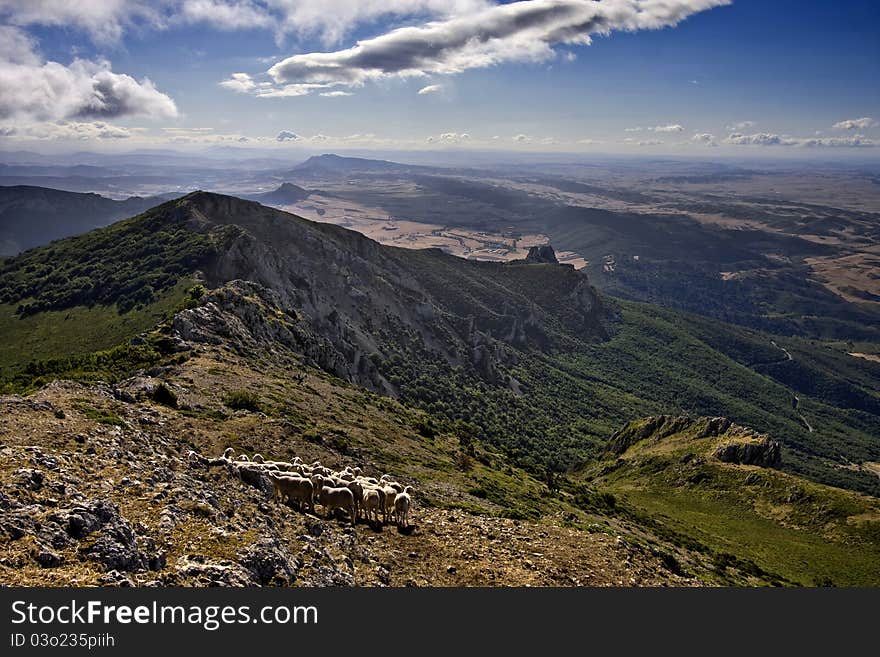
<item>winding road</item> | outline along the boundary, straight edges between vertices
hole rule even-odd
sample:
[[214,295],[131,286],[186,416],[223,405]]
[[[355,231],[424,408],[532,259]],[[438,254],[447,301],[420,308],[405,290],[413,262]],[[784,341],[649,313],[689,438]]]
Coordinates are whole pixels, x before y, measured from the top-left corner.
[[[796,411],[809,432],[813,434],[814,429],[803,414],[799,410],[800,400],[798,394],[793,394],[793,407]],[[790,352],[785,348],[778,345],[775,341],[771,340],[770,344],[781,351],[785,354],[785,358],[779,362],[791,361],[794,360]]]

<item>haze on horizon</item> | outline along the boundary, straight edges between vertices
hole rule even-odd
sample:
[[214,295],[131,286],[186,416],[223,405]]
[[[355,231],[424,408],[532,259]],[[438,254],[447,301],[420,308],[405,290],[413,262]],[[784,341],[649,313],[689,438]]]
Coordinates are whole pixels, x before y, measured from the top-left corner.
[[822,1],[698,0],[531,0],[511,3],[488,0],[187,0],[87,2],[0,0],[0,151],[129,151],[147,148],[200,149],[220,145],[290,156],[325,151],[360,152],[438,151],[660,155],[824,158],[875,157],[880,139],[880,41],[876,37],[880,7],[871,0]]

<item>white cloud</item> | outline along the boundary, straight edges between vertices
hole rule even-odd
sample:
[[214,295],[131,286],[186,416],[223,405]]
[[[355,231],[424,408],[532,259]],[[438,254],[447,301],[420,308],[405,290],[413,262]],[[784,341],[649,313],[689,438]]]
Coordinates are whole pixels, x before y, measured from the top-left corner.
[[156,29],[163,29],[183,23],[200,23],[227,30],[257,28],[273,29],[279,38],[285,34],[294,33],[300,36],[318,36],[327,44],[336,43],[357,25],[384,17],[428,17],[446,18],[486,7],[489,0],[396,0],[392,2],[375,0],[26,0],[0,0],[0,20],[19,26],[35,25],[71,27],[87,32],[94,41],[102,43],[117,42],[126,30],[147,26]]
[[264,86],[263,84],[257,85],[259,87],[255,93],[257,97],[266,98],[289,97],[296,97],[308,95],[317,90],[330,88],[335,85],[325,84],[319,84],[304,83],[300,84],[289,84],[279,87]]
[[564,60],[568,62],[573,62],[577,60],[577,54],[573,52],[569,51],[563,55]]
[[726,126],[726,129],[735,132],[741,132],[747,130],[756,126],[757,125],[755,121],[747,120],[745,121],[737,122],[730,125]]
[[679,124],[671,124],[669,125],[657,126],[649,129],[655,132],[668,133],[674,133],[681,132],[685,129]]
[[129,75],[114,73],[109,62],[78,59],[67,65],[52,61],[44,62],[35,50],[33,42],[16,29],[5,26],[0,36],[4,44],[0,49],[3,56],[0,61],[0,119],[15,117],[26,122],[53,121],[64,119],[98,118],[103,119],[140,115],[155,118],[172,118],[178,114],[175,103],[169,96],[160,92],[148,78],[138,81]]
[[709,133],[695,133],[691,138],[691,142],[695,144],[700,144],[710,146],[718,146],[716,139],[714,135]]
[[86,32],[97,42],[106,43],[118,41],[125,29],[136,23],[147,24],[156,27],[161,27],[164,21],[161,4],[132,0],[0,0],[0,18],[11,25],[22,26],[36,25],[70,27],[78,28]]
[[212,127],[199,127],[183,128],[174,127],[162,129],[171,143],[184,143],[205,144],[228,143],[236,142],[241,143],[252,141],[249,137],[239,134],[216,133]]
[[879,124],[871,117],[863,117],[858,119],[849,119],[835,123],[832,127],[836,130],[845,130],[850,131],[860,129],[864,130],[875,127]]
[[337,91],[333,91],[320,93],[321,96],[328,97],[346,97],[354,95],[350,92],[338,90]]
[[221,81],[219,85],[227,89],[240,93],[246,93],[253,90],[257,85],[248,73],[233,73],[229,79]]
[[776,146],[789,146],[796,145],[797,142],[791,138],[770,133],[759,133],[747,135],[740,133],[732,133],[724,140],[726,144],[739,145]]
[[466,133],[447,132],[434,136],[430,136],[425,139],[428,143],[451,144],[458,144],[470,140],[470,135]]
[[604,142],[590,138],[585,138],[577,141],[578,144],[587,145],[598,145]]
[[730,0],[620,0],[613,2],[586,2],[582,0],[531,0],[491,6],[481,10],[418,26],[398,28],[377,37],[360,41],[353,47],[333,52],[316,52],[293,55],[272,66],[268,72],[277,84],[339,84],[353,86],[388,76],[409,77],[430,74],[450,74],[515,61],[543,61],[554,57],[553,45],[589,45],[593,34],[607,35],[614,31],[635,31],[673,26],[692,14],[718,6],[729,4]]
[[874,147],[878,145],[876,141],[859,134],[846,137],[813,138],[800,140],[800,145],[807,147],[855,148],[863,148]]
[[219,28],[229,30],[258,27],[270,27],[275,25],[273,18],[264,8],[246,0],[184,0],[179,9],[180,18],[190,22],[207,23]]
[[326,135],[321,134],[317,134],[309,137],[309,141],[316,143],[320,143],[325,142],[332,139],[332,138]]
[[665,143],[660,140],[640,140],[632,138],[624,138],[624,144],[628,145],[632,145],[642,147],[646,147],[662,145]]
[[633,133],[637,132],[641,132],[644,128],[638,126],[636,127],[624,128],[624,132]]
[[798,147],[863,148],[876,146],[877,142],[858,134],[850,137],[834,138],[794,138],[776,134],[760,133],[749,135],[735,133],[724,139],[725,143],[735,145],[760,146],[779,146]]
[[442,92],[443,86],[439,84],[432,84],[419,89],[418,95],[423,95],[435,93]]
[[276,137],[276,141],[280,142],[291,141],[300,141],[301,137],[294,132],[286,130],[282,130]]
[[53,141],[58,140],[76,140],[80,141],[128,139],[134,137],[138,131],[133,129],[116,126],[101,121],[91,122],[61,121],[52,122],[41,122],[24,125],[8,126],[0,126],[0,135],[7,136],[15,136],[20,139],[27,139]]
[[532,137],[528,135],[520,133],[514,136],[513,139],[515,142],[522,143],[529,143],[533,141]]

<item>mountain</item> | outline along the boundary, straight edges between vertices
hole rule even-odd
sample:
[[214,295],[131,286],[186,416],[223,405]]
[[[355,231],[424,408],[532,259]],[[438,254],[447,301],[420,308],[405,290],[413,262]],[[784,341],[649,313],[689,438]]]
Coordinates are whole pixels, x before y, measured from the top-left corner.
[[[240,481],[231,486],[224,473],[188,466],[186,449],[214,457],[228,445],[245,452],[361,466],[373,473],[397,472],[419,490],[419,549],[452,561],[450,574],[486,584],[492,558],[467,537],[504,535],[500,516],[520,521],[529,540],[549,543],[542,554],[604,549],[600,535],[622,536],[619,549],[645,567],[641,581],[798,584],[878,582],[869,562],[876,549],[878,477],[880,418],[875,404],[880,373],[875,363],[849,363],[806,342],[772,342],[765,334],[666,309],[602,296],[584,273],[556,263],[551,249],[536,249],[531,258],[506,264],[463,260],[434,249],[415,251],[382,246],[354,232],[228,196],[196,192],[115,224],[23,253],[0,264],[0,385],[5,387],[2,437],[11,449],[7,467],[15,519],[40,500],[32,469],[53,486],[81,486],[45,466],[47,457],[79,463],[89,445],[105,477],[134,481],[139,497],[112,494],[117,510],[107,525],[144,525],[127,546],[137,564],[149,564],[160,544],[168,545],[163,583],[193,582],[230,555],[237,564],[254,562],[239,534],[250,526],[276,557],[295,536],[328,533],[318,546],[337,551],[338,531],[296,514],[283,514]],[[838,565],[826,568],[805,561],[782,568],[779,561],[810,527],[762,506],[762,496],[725,500],[725,516],[706,533],[689,514],[669,512],[681,497],[697,505],[715,495],[706,476],[729,483],[753,469],[780,488],[798,486],[815,505],[839,505],[819,551]],[[713,422],[701,416],[731,418],[689,457],[665,437]],[[807,368],[816,385],[802,393],[767,372],[792,365]],[[749,543],[754,527],[735,522],[747,510],[777,542]],[[433,569],[394,561],[393,568],[438,584]],[[461,519],[445,509],[467,510],[479,516],[453,539],[450,525]],[[80,541],[50,552],[67,560],[94,547]],[[500,574],[527,556],[506,550],[496,565]],[[132,502],[158,494],[159,481],[179,492],[166,501]],[[591,560],[570,576],[587,583],[599,565]],[[382,544],[406,552],[413,543],[382,533]],[[372,582],[363,565],[345,567],[355,582]],[[544,583],[566,575],[541,559]],[[686,418],[666,428],[651,419],[665,414]],[[708,463],[691,482],[678,470]],[[192,523],[192,534],[174,539],[173,529]],[[860,542],[847,570],[849,539]],[[39,457],[26,450],[43,434]],[[352,543],[342,552],[361,564]],[[320,565],[307,549],[301,561]],[[106,494],[90,487],[94,504]],[[30,427],[16,439],[11,427]],[[658,476],[651,498],[649,472]]]
[[263,204],[272,206],[287,205],[293,204],[308,197],[311,192],[292,183],[286,182],[281,184],[278,188],[270,192],[248,195],[243,195],[242,198],[256,201]]
[[434,167],[404,164],[383,160],[341,156],[334,154],[323,154],[318,156],[313,156],[295,167],[285,174],[293,177],[328,177],[345,176],[357,173],[367,174],[416,173],[428,173],[434,170]]
[[0,187],[0,256],[6,256],[65,237],[82,233],[139,213],[164,201],[165,197],[133,197],[120,201],[112,200],[93,193],[85,194],[31,186]]

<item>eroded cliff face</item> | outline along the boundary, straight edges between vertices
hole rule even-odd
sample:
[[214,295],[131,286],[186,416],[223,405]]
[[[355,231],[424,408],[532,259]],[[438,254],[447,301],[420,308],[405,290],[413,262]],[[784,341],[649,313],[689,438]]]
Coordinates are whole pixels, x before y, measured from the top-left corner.
[[207,193],[197,193],[184,198],[175,211],[202,231],[216,225],[235,225],[239,230],[204,271],[208,284],[214,289],[206,305],[176,319],[175,330],[207,340],[212,333],[234,336],[242,344],[247,334],[258,343],[279,342],[304,354],[313,363],[337,376],[382,393],[393,394],[396,387],[381,374],[378,365],[406,343],[411,357],[440,360],[451,366],[468,368],[490,384],[504,381],[500,368],[517,362],[532,350],[550,350],[570,340],[592,340],[602,337],[605,312],[601,300],[585,275],[551,261],[552,247],[544,246],[540,258],[509,265],[463,261],[436,250],[406,252],[382,246],[358,234],[329,225],[315,223],[253,203]]

